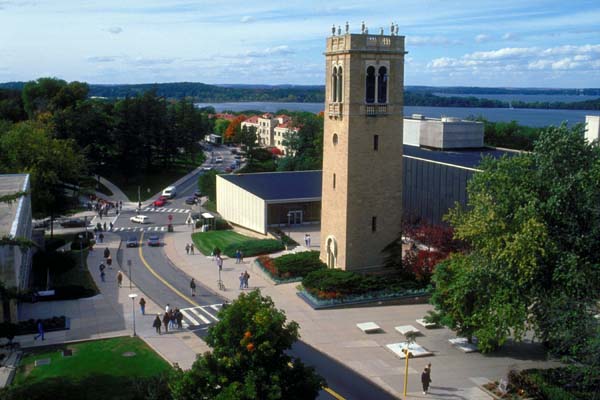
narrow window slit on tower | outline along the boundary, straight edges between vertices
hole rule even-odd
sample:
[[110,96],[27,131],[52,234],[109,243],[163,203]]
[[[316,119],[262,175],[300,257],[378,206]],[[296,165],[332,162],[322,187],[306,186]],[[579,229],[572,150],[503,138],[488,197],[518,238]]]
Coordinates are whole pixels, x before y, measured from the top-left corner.
[[374,216],[372,218],[371,226],[372,232],[376,232],[377,226],[377,218],[378,217]]
[[337,188],[336,187],[336,175],[334,172],[333,177],[333,189]]
[[374,151],[378,151],[379,145],[379,135],[374,135],[373,138],[373,149]]

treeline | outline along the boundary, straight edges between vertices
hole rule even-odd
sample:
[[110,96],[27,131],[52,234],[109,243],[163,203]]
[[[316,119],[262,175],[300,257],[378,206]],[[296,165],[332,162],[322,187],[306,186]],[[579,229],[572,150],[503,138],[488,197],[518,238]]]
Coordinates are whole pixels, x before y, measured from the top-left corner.
[[498,147],[512,149],[516,150],[533,151],[535,142],[546,128],[538,128],[519,125],[516,121],[506,122],[491,122],[481,116],[475,117],[471,116],[466,119],[482,122],[484,123],[484,142],[486,146]]
[[512,107],[515,108],[542,109],[559,109],[582,110],[600,110],[600,98],[598,99],[581,101],[577,102],[554,102],[540,101],[534,102],[512,101]]
[[431,93],[424,93],[405,91],[404,96],[404,104],[407,106],[421,106],[444,107],[458,107],[491,108],[508,108],[510,105],[506,102],[474,97],[455,97],[437,96]]
[[65,184],[80,185],[92,174],[135,176],[161,169],[169,169],[181,162],[194,163],[203,154],[198,142],[213,129],[213,123],[207,114],[196,108],[190,100],[170,101],[151,90],[140,95],[112,101],[89,98],[89,89],[86,83],[64,81],[51,78],[42,78],[25,84],[22,91],[0,89],[0,167],[3,172],[32,172],[32,191],[34,211],[41,212],[56,208],[61,199],[61,191],[56,189]]
[[483,87],[466,87],[462,86],[454,87],[413,86],[406,86],[406,91],[454,94],[471,94],[475,95],[496,94],[519,95],[579,95],[600,96],[600,88],[588,88],[584,89],[564,88],[557,89],[555,88],[505,88]]

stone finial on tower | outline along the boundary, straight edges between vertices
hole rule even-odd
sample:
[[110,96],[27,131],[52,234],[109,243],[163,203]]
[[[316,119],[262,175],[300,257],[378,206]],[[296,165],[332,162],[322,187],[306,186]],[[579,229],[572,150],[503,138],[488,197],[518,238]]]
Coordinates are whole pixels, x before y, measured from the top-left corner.
[[399,33],[399,29],[398,24],[395,24],[395,35],[397,36]]
[[345,28],[345,33],[348,34],[349,32],[349,25],[348,21],[346,21]]
[[341,35],[341,26],[338,26],[337,33],[339,35]]
[[362,20],[361,27],[361,33],[364,34],[365,34],[366,28],[365,22],[363,21]]
[[380,35],[384,35],[384,29],[382,26],[380,29]]
[[335,36],[336,31],[335,24],[333,24],[332,27],[332,35]]
[[390,32],[391,36],[394,36],[395,34],[395,27],[394,22],[392,22],[390,28]]

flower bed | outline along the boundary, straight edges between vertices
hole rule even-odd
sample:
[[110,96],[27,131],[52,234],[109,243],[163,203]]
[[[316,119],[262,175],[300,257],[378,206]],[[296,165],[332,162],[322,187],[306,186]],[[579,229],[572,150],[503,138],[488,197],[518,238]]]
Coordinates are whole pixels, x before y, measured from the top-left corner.
[[256,264],[276,283],[282,283],[297,282],[302,280],[304,276],[313,271],[326,268],[325,264],[320,261],[319,256],[319,252],[304,252],[292,254],[288,254],[274,259],[266,255],[257,257]]
[[373,303],[380,304],[383,302],[387,302],[395,304],[413,304],[426,302],[428,291],[425,289],[406,290],[394,292],[390,291],[371,292],[359,295],[342,295],[337,292],[320,292],[315,295],[308,291],[301,285],[299,287],[298,296],[305,300],[309,305],[315,309],[335,308],[340,307],[356,305],[365,305]]

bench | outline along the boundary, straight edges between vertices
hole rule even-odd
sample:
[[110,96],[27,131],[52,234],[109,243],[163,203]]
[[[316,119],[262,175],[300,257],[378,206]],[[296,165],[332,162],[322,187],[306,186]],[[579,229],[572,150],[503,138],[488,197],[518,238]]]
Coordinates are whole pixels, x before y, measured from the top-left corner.
[[381,327],[375,323],[373,322],[366,322],[362,323],[357,323],[356,325],[359,329],[365,333],[369,334],[372,333],[379,332],[381,331]]

